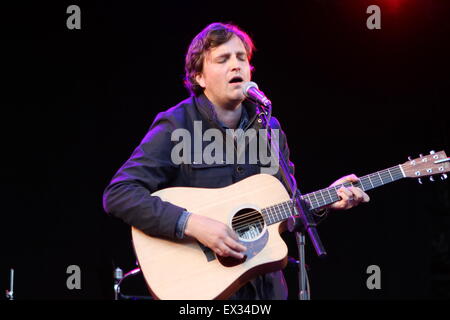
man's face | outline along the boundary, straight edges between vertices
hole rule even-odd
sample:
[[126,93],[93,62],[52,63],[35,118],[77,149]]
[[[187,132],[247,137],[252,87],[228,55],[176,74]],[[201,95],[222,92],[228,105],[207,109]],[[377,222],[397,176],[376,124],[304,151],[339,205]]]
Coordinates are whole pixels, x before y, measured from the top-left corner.
[[205,56],[202,72],[196,76],[196,80],[200,86],[204,88],[204,92],[208,99],[217,106],[222,107],[232,107],[241,103],[245,98],[242,92],[242,87],[243,83],[251,80],[251,75],[250,66],[245,48],[242,42],[237,36],[233,36],[229,41],[208,51]]

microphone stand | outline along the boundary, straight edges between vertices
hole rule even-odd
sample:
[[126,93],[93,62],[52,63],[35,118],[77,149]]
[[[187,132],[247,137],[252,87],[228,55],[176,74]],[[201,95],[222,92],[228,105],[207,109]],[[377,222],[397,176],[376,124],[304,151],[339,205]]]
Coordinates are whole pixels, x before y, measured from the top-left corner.
[[6,299],[10,300],[14,300],[14,269],[10,269],[10,289],[8,290],[6,290]]
[[118,268],[116,268],[114,272],[114,279],[115,285],[114,283],[115,300],[152,300],[154,299],[150,296],[142,296],[126,295],[121,292],[121,288],[122,282],[126,279],[139,273],[141,270],[140,268],[136,268],[130,271],[124,275],[122,269]]
[[[275,145],[275,151],[279,156],[280,173],[284,184],[291,198],[292,208],[291,212],[296,213],[288,219],[288,231],[296,233],[296,239],[299,257],[299,300],[309,300],[310,298],[307,283],[307,274],[305,266],[305,238],[304,233],[308,233],[316,252],[319,257],[325,257],[326,253],[317,231],[316,227],[317,225],[310,210],[306,204],[301,198],[301,194],[297,186],[295,178],[291,175],[285,158],[278,145]],[[264,104],[258,103],[256,110],[263,125],[267,130],[267,137],[268,145],[273,146],[271,139],[271,132],[270,121],[272,110],[271,102],[267,100]]]

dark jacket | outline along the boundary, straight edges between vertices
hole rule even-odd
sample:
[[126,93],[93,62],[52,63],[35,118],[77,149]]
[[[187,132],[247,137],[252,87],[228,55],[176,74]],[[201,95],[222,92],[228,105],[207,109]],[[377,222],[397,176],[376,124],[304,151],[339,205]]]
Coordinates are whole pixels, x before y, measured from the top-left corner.
[[[194,139],[194,121],[202,121],[202,132],[210,128],[216,128],[226,133],[218,121],[214,108],[204,94],[197,97],[191,97],[166,111],[158,114],[145,137],[134,151],[131,156],[114,176],[104,193],[103,204],[106,212],[141,230],[148,235],[170,239],[175,239],[176,224],[184,209],[149,194],[161,189],[180,186],[191,187],[215,188],[228,186],[252,175],[260,173],[263,165],[260,160],[255,164],[232,164],[220,163],[209,165],[202,163],[174,164],[171,159],[171,151],[178,141],[171,141],[171,133],[176,129],[183,128],[189,131]],[[264,282],[268,282],[265,288],[256,286],[255,290],[261,292],[254,297],[268,299],[272,298],[281,299],[286,297],[284,280],[280,272],[272,274]],[[249,102],[244,103],[249,119],[246,129],[253,128],[257,130],[261,128],[255,105]],[[289,151],[285,137],[276,118],[271,117],[271,127],[280,129],[280,148],[287,159],[289,159]],[[291,173],[293,176],[295,166],[288,160]],[[191,159],[195,158],[193,141]],[[274,281],[279,288],[266,288],[272,286]],[[210,143],[204,141],[204,146]],[[244,148],[248,154],[249,148]],[[280,179],[279,171],[276,176]],[[241,291],[249,290],[244,287]],[[272,289],[280,292],[274,293]],[[258,285],[264,286],[263,282]]]

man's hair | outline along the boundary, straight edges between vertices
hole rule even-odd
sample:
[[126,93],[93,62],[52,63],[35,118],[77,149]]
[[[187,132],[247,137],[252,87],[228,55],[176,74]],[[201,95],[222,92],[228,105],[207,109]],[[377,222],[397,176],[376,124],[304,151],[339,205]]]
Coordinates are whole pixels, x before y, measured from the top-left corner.
[[236,26],[231,24],[212,23],[200,32],[192,41],[188,49],[185,60],[185,71],[184,84],[191,94],[197,96],[202,93],[204,89],[199,85],[195,79],[196,75],[202,72],[205,55],[211,49],[219,46],[227,42],[235,35],[241,40],[245,48],[249,62],[251,59],[255,48],[252,40],[249,35]]

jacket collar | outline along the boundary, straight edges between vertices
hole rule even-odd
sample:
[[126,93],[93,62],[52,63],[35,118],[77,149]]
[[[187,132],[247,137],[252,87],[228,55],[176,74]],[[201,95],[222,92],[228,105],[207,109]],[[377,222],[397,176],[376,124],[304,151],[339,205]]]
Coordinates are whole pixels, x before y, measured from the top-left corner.
[[[218,119],[213,105],[207,97],[203,93],[198,96],[194,97],[195,105],[200,114],[210,122],[214,123],[216,126],[220,126],[220,123]],[[247,112],[248,117],[249,121],[248,120],[248,125],[252,125],[257,116],[256,109],[256,105],[246,99],[242,104]]]

